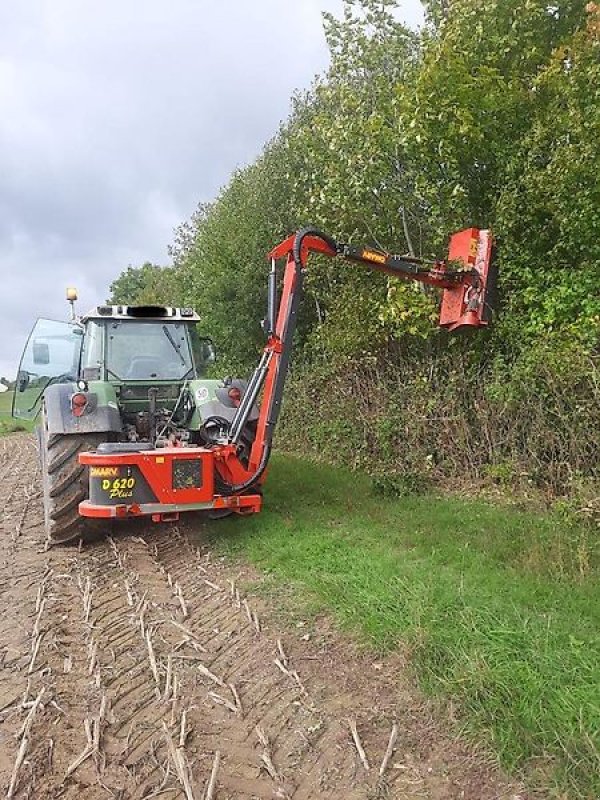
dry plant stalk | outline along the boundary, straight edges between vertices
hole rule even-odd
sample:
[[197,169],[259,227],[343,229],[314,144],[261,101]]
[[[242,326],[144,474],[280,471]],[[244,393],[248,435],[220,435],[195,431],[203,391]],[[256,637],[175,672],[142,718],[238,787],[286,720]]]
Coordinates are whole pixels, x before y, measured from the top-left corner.
[[293,670],[294,671],[290,671],[290,674],[297,684],[302,694],[306,696],[308,694],[301,680],[297,671]]
[[283,645],[281,639],[277,639],[277,646],[280,658],[281,663],[287,668],[289,660],[284,650]]
[[25,758],[25,755],[28,747],[29,741],[27,737],[23,737],[15,761],[6,797],[9,800],[13,798],[17,786],[18,776],[19,772]]
[[236,714],[240,713],[238,707],[225,698],[215,692],[210,691],[207,696],[214,702],[217,704],[222,705],[229,709],[232,713]]
[[391,730],[390,736],[384,757],[379,770],[379,778],[383,777],[393,753],[398,734],[398,725],[394,723]]
[[68,767],[65,773],[63,781],[65,780],[77,770],[79,766],[85,762],[88,758],[92,756],[94,752],[93,747],[93,737],[91,731],[89,720],[85,718],[84,723],[84,727],[86,734],[87,741],[88,743],[82,752]]
[[261,745],[266,748],[269,748],[269,741],[264,731],[258,724],[255,728],[256,735]]
[[90,658],[88,670],[88,676],[93,676],[96,664],[97,650],[97,644],[96,640],[92,637],[89,647],[90,651]]
[[272,779],[278,781],[280,777],[276,769],[272,759],[270,742],[264,731],[260,726],[256,726],[255,731],[258,739],[263,748],[263,751],[261,755],[261,760]]
[[27,514],[29,510],[29,506],[32,498],[29,497],[23,508],[20,518],[15,528],[15,533],[13,537],[12,536],[13,540],[21,535],[22,530]]
[[205,648],[199,643],[199,639],[197,635],[193,633],[190,629],[186,627],[177,621],[169,618],[168,622],[175,627],[185,635],[188,639],[192,640],[197,644],[193,645],[198,648],[203,652],[206,652]]
[[185,757],[184,751],[182,747],[175,748],[173,741],[166,723],[163,721],[163,729],[169,753],[170,758],[173,764],[178,779],[184,791],[187,800],[194,800],[194,794],[189,774],[189,769]]
[[167,661],[167,669],[165,681],[165,687],[162,699],[164,701],[168,701],[170,697],[172,689],[172,677],[173,659],[173,655],[169,654]]
[[274,659],[274,663],[283,674],[289,677],[292,676],[290,672],[284,664],[278,659]]
[[272,760],[271,754],[266,750],[261,754],[261,759],[267,771],[273,780],[279,780],[279,776]]
[[54,708],[60,713],[64,715],[65,713],[64,709],[62,709],[54,699],[50,701],[50,705]]
[[184,747],[187,735],[186,725],[187,719],[187,709],[183,709],[182,712],[180,724],[179,743],[179,747]]
[[235,701],[235,704],[241,716],[243,716],[243,708],[240,696],[234,684],[230,683],[228,685],[233,696]]
[[176,719],[178,695],[178,677],[175,672],[172,679],[172,689],[170,701],[171,702],[170,723],[169,721],[170,728],[174,726]]
[[27,673],[29,675],[31,675],[34,669],[35,663],[39,650],[42,638],[41,634],[34,639],[32,643],[33,649],[32,654],[28,668]]
[[21,704],[23,708],[27,707],[29,695],[31,686],[30,687],[31,679],[28,675],[26,686],[23,695],[22,699]]
[[204,800],[214,800],[215,793],[218,773],[220,765],[221,757],[220,751],[216,750],[211,773],[207,787]]
[[45,597],[44,597],[39,605],[38,611],[34,625],[32,631],[32,638],[37,638],[40,634],[39,628],[42,615],[47,601]]
[[109,708],[108,699],[106,693],[103,693],[100,704],[98,714],[91,719],[85,718],[83,723],[87,741],[87,745],[81,753],[68,767],[65,773],[63,781],[71,775],[89,758],[100,753],[100,747],[102,731],[102,726]]
[[36,614],[39,610],[40,604],[44,593],[45,585],[45,581],[39,585],[36,596],[35,610]]
[[114,540],[110,535],[107,538],[111,548],[119,566],[119,567],[123,568],[123,563],[122,559],[121,554]]
[[83,595],[84,619],[85,623],[88,623],[92,605],[92,595],[91,580],[89,576],[86,579],[85,587]]
[[152,673],[157,687],[160,692],[160,683],[158,669],[153,647],[152,643],[151,634],[150,630],[148,630],[145,637],[147,648],[149,661]]
[[143,594],[139,600],[137,605],[135,609],[135,614],[139,614],[142,608],[145,605],[147,596],[149,591],[145,590]]
[[145,599],[139,611],[139,621],[142,638],[146,638],[146,633],[145,620],[144,618],[147,606]]
[[214,683],[224,688],[226,685],[224,681],[213,673],[201,663],[197,665],[198,671],[203,675],[208,678]]
[[134,602],[133,595],[128,581],[126,579],[125,581],[125,588],[127,596],[127,601],[129,606],[133,608]]
[[360,759],[366,771],[370,771],[370,768],[365,751],[363,747],[357,730],[356,721],[353,719],[350,723],[350,728],[353,740]]
[[33,721],[33,719],[45,692],[45,688],[43,686],[42,688],[33,702],[28,713],[28,714],[16,736],[17,739],[24,737],[27,738],[29,734]]
[[184,619],[189,616],[187,606],[180,586],[178,582],[175,582],[175,594],[179,602],[182,612],[183,617]]

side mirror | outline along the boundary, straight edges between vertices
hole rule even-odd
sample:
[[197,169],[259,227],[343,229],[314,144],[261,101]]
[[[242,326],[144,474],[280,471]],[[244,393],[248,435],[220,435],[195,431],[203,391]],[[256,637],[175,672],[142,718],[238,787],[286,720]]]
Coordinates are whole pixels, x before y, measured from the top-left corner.
[[50,353],[48,344],[44,342],[34,341],[33,344],[33,360],[34,364],[39,365],[46,365],[50,363]]
[[17,388],[20,393],[25,392],[29,385],[30,379],[29,373],[25,371],[21,371],[23,372],[19,372],[17,380]]

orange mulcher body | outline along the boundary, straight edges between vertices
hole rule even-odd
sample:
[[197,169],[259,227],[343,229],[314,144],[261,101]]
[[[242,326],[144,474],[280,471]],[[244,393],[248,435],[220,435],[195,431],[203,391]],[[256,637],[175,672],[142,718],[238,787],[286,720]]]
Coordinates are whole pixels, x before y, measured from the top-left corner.
[[[261,488],[271,451],[274,430],[279,416],[308,257],[311,252],[342,258],[394,277],[416,281],[442,289],[440,325],[450,330],[484,327],[490,322],[489,297],[495,277],[492,266],[492,237],[489,231],[470,228],[455,234],[450,238],[449,261],[426,262],[413,257],[390,254],[375,248],[341,244],[316,229],[306,228],[289,237],[270,252],[269,298],[267,318],[264,322],[267,341],[258,366],[250,380],[226,436],[211,446],[186,446],[155,447],[153,442],[130,444],[108,444],[79,456],[80,463],[89,467],[90,497],[79,505],[79,513],[85,517],[120,518],[148,515],[157,521],[176,519],[180,512],[189,510],[230,511],[246,514],[260,511],[262,502]],[[261,401],[255,436],[250,452],[242,459],[241,436],[245,424],[260,395]],[[276,263],[280,259],[286,259],[281,296],[278,300]]]

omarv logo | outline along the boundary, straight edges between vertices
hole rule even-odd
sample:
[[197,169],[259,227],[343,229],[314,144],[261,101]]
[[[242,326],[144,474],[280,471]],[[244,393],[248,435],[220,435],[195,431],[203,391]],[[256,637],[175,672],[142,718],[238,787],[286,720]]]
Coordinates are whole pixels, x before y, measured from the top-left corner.
[[91,477],[104,478],[118,477],[119,473],[119,467],[91,467],[90,473]]
[[362,252],[362,257],[366,260],[376,263],[385,264],[387,257],[384,253],[372,250],[364,249]]

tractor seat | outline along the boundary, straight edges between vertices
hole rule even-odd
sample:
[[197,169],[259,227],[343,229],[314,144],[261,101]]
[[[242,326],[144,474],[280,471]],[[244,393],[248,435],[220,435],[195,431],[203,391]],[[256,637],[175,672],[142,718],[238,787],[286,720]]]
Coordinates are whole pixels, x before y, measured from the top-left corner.
[[110,442],[99,444],[95,451],[99,454],[107,454],[122,453],[139,452],[147,450],[155,449],[153,445],[149,442]]

